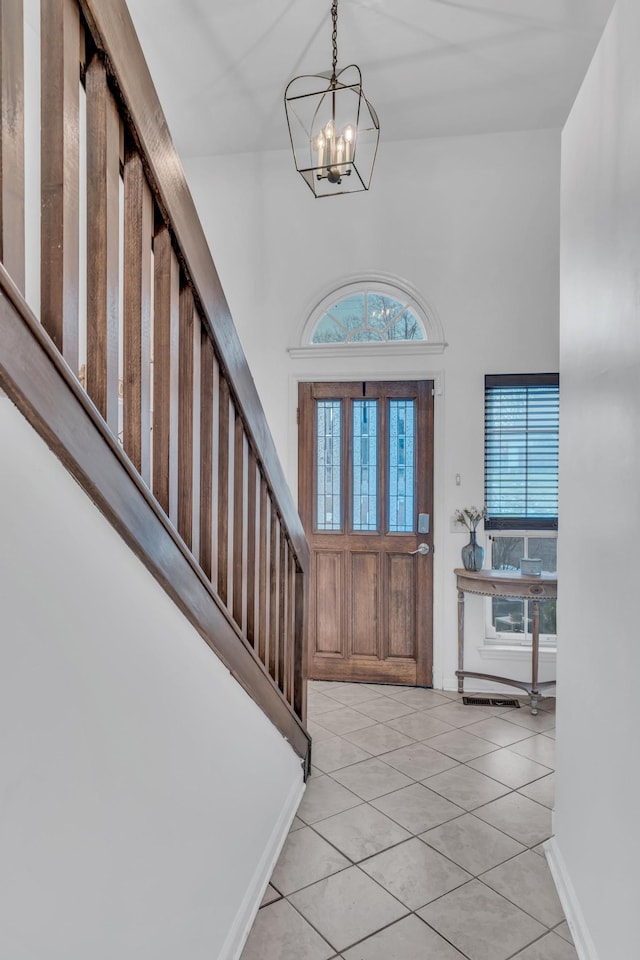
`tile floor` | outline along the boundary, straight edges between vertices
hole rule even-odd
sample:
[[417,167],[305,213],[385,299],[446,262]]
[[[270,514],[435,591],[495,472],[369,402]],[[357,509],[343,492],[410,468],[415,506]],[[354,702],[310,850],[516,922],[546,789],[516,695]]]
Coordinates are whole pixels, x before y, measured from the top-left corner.
[[241,960],[515,960],[578,960],[543,853],[542,844],[550,835],[554,791],[555,699],[542,700],[539,715],[532,716],[524,699],[521,708],[465,706],[456,693],[380,685],[309,682],[309,729],[313,736],[312,775]]

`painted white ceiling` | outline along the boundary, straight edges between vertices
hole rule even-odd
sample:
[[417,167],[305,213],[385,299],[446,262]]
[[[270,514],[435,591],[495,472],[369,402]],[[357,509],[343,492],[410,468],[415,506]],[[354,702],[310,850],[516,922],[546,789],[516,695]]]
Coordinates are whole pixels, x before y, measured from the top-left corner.
[[[362,70],[364,92],[379,114],[382,139],[386,141],[563,126],[615,0],[339,0],[338,68],[356,62]],[[330,0],[127,0],[178,150],[184,157],[289,148],[283,104],[284,89],[288,81],[299,73],[321,73],[331,67]]]

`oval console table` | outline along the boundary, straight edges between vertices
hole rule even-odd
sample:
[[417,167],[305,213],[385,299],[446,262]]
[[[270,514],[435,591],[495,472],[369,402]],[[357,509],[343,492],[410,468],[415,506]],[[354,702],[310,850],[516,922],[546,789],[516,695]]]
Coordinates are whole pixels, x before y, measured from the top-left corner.
[[[458,680],[458,692],[463,693],[464,677],[481,679],[510,685],[525,690],[531,696],[531,712],[535,715],[538,711],[538,699],[542,690],[555,685],[555,681],[538,683],[539,632],[539,600],[544,599],[557,599],[557,574],[544,572],[540,575],[524,575],[517,571],[489,570],[471,571],[457,567],[454,571],[457,579],[458,599],[458,669],[456,673]],[[464,670],[464,611],[465,593],[489,596],[524,599],[531,601],[532,643],[531,683],[488,674]]]

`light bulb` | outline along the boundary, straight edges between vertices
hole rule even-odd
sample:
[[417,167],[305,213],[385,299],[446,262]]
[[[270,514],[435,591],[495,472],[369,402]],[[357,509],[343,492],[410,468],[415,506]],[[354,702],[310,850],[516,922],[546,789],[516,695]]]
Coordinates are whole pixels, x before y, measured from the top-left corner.
[[352,163],[353,158],[355,139],[355,128],[351,125],[347,125],[343,131],[343,135],[345,143],[345,163]]
[[[314,147],[317,152],[317,167],[324,167],[324,159],[326,142],[322,132],[314,139]],[[319,175],[322,176],[322,170]]]

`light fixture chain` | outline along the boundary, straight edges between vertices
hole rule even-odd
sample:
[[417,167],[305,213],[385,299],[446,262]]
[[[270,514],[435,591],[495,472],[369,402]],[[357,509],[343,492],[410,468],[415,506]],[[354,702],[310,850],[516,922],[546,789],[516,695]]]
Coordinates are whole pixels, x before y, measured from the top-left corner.
[[331,82],[334,87],[336,83],[337,53],[337,10],[338,4],[337,0],[332,0],[331,13],[333,25],[332,36],[333,55],[332,74]]

